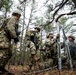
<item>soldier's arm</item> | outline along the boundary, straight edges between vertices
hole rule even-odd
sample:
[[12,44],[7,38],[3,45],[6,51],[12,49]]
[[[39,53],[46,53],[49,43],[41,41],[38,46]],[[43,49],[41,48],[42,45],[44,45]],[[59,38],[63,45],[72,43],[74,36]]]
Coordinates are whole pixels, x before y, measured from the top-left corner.
[[8,27],[6,27],[9,33],[12,38],[17,38],[16,32],[15,29],[15,24],[16,22],[15,17],[13,17],[8,21],[7,26]]

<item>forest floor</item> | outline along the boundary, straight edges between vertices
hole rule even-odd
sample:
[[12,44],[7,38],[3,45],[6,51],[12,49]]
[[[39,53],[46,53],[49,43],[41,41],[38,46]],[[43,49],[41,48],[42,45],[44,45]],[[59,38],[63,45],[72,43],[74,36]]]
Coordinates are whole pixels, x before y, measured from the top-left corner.
[[[65,70],[60,71],[56,68],[52,70],[49,70],[49,71],[38,72],[38,73],[35,73],[35,71],[29,71],[29,67],[28,66],[12,66],[11,64],[10,66],[6,66],[7,71],[8,70],[10,73],[12,73],[12,74],[10,74],[10,75],[76,75],[76,69],[73,70],[65,69]],[[6,73],[5,75],[7,75]],[[8,75],[9,75],[9,74]]]

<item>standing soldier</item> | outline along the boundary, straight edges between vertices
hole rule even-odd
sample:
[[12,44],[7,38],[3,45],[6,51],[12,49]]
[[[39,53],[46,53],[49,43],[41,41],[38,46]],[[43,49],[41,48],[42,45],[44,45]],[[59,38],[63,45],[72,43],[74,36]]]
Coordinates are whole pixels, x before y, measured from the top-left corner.
[[26,37],[25,41],[25,45],[27,52],[31,53],[30,54],[29,57],[30,61],[28,62],[31,64],[27,64],[31,67],[30,68],[35,65],[36,65],[37,61],[38,62],[40,58],[40,52],[38,52],[40,47],[40,42],[41,44],[40,40],[41,40],[39,36],[40,28],[39,27],[35,27],[34,30],[30,30],[26,31],[26,35],[25,39]]
[[19,10],[15,10],[12,14],[12,17],[8,19],[5,20],[1,28],[0,33],[0,72],[6,72],[5,67],[5,66],[10,58],[11,58],[12,54],[11,47],[12,43],[11,45],[11,39],[13,39],[16,45],[19,40],[18,39],[18,33],[16,29],[16,22],[17,24],[21,15],[20,11]]
[[29,54],[28,57],[28,63],[29,61],[28,65],[31,67],[34,63],[35,64],[34,58],[36,54],[36,50],[35,45],[32,41],[33,37],[32,39],[33,35],[32,33],[33,31],[34,30],[30,30],[26,31],[25,39],[26,37],[25,41],[25,45],[26,49]]

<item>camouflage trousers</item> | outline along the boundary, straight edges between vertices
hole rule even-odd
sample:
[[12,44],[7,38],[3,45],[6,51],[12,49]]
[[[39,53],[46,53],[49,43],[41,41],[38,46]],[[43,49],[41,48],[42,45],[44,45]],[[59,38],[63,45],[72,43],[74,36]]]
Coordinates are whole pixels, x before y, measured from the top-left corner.
[[12,54],[12,51],[9,49],[0,49],[0,67],[5,67],[5,66],[10,58],[11,58]]

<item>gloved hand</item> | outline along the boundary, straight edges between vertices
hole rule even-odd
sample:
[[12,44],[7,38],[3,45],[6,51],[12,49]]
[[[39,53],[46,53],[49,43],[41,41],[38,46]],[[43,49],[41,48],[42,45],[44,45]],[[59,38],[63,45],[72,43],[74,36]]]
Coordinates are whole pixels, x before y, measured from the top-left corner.
[[14,38],[15,45],[17,42],[19,42],[19,39],[18,38]]

